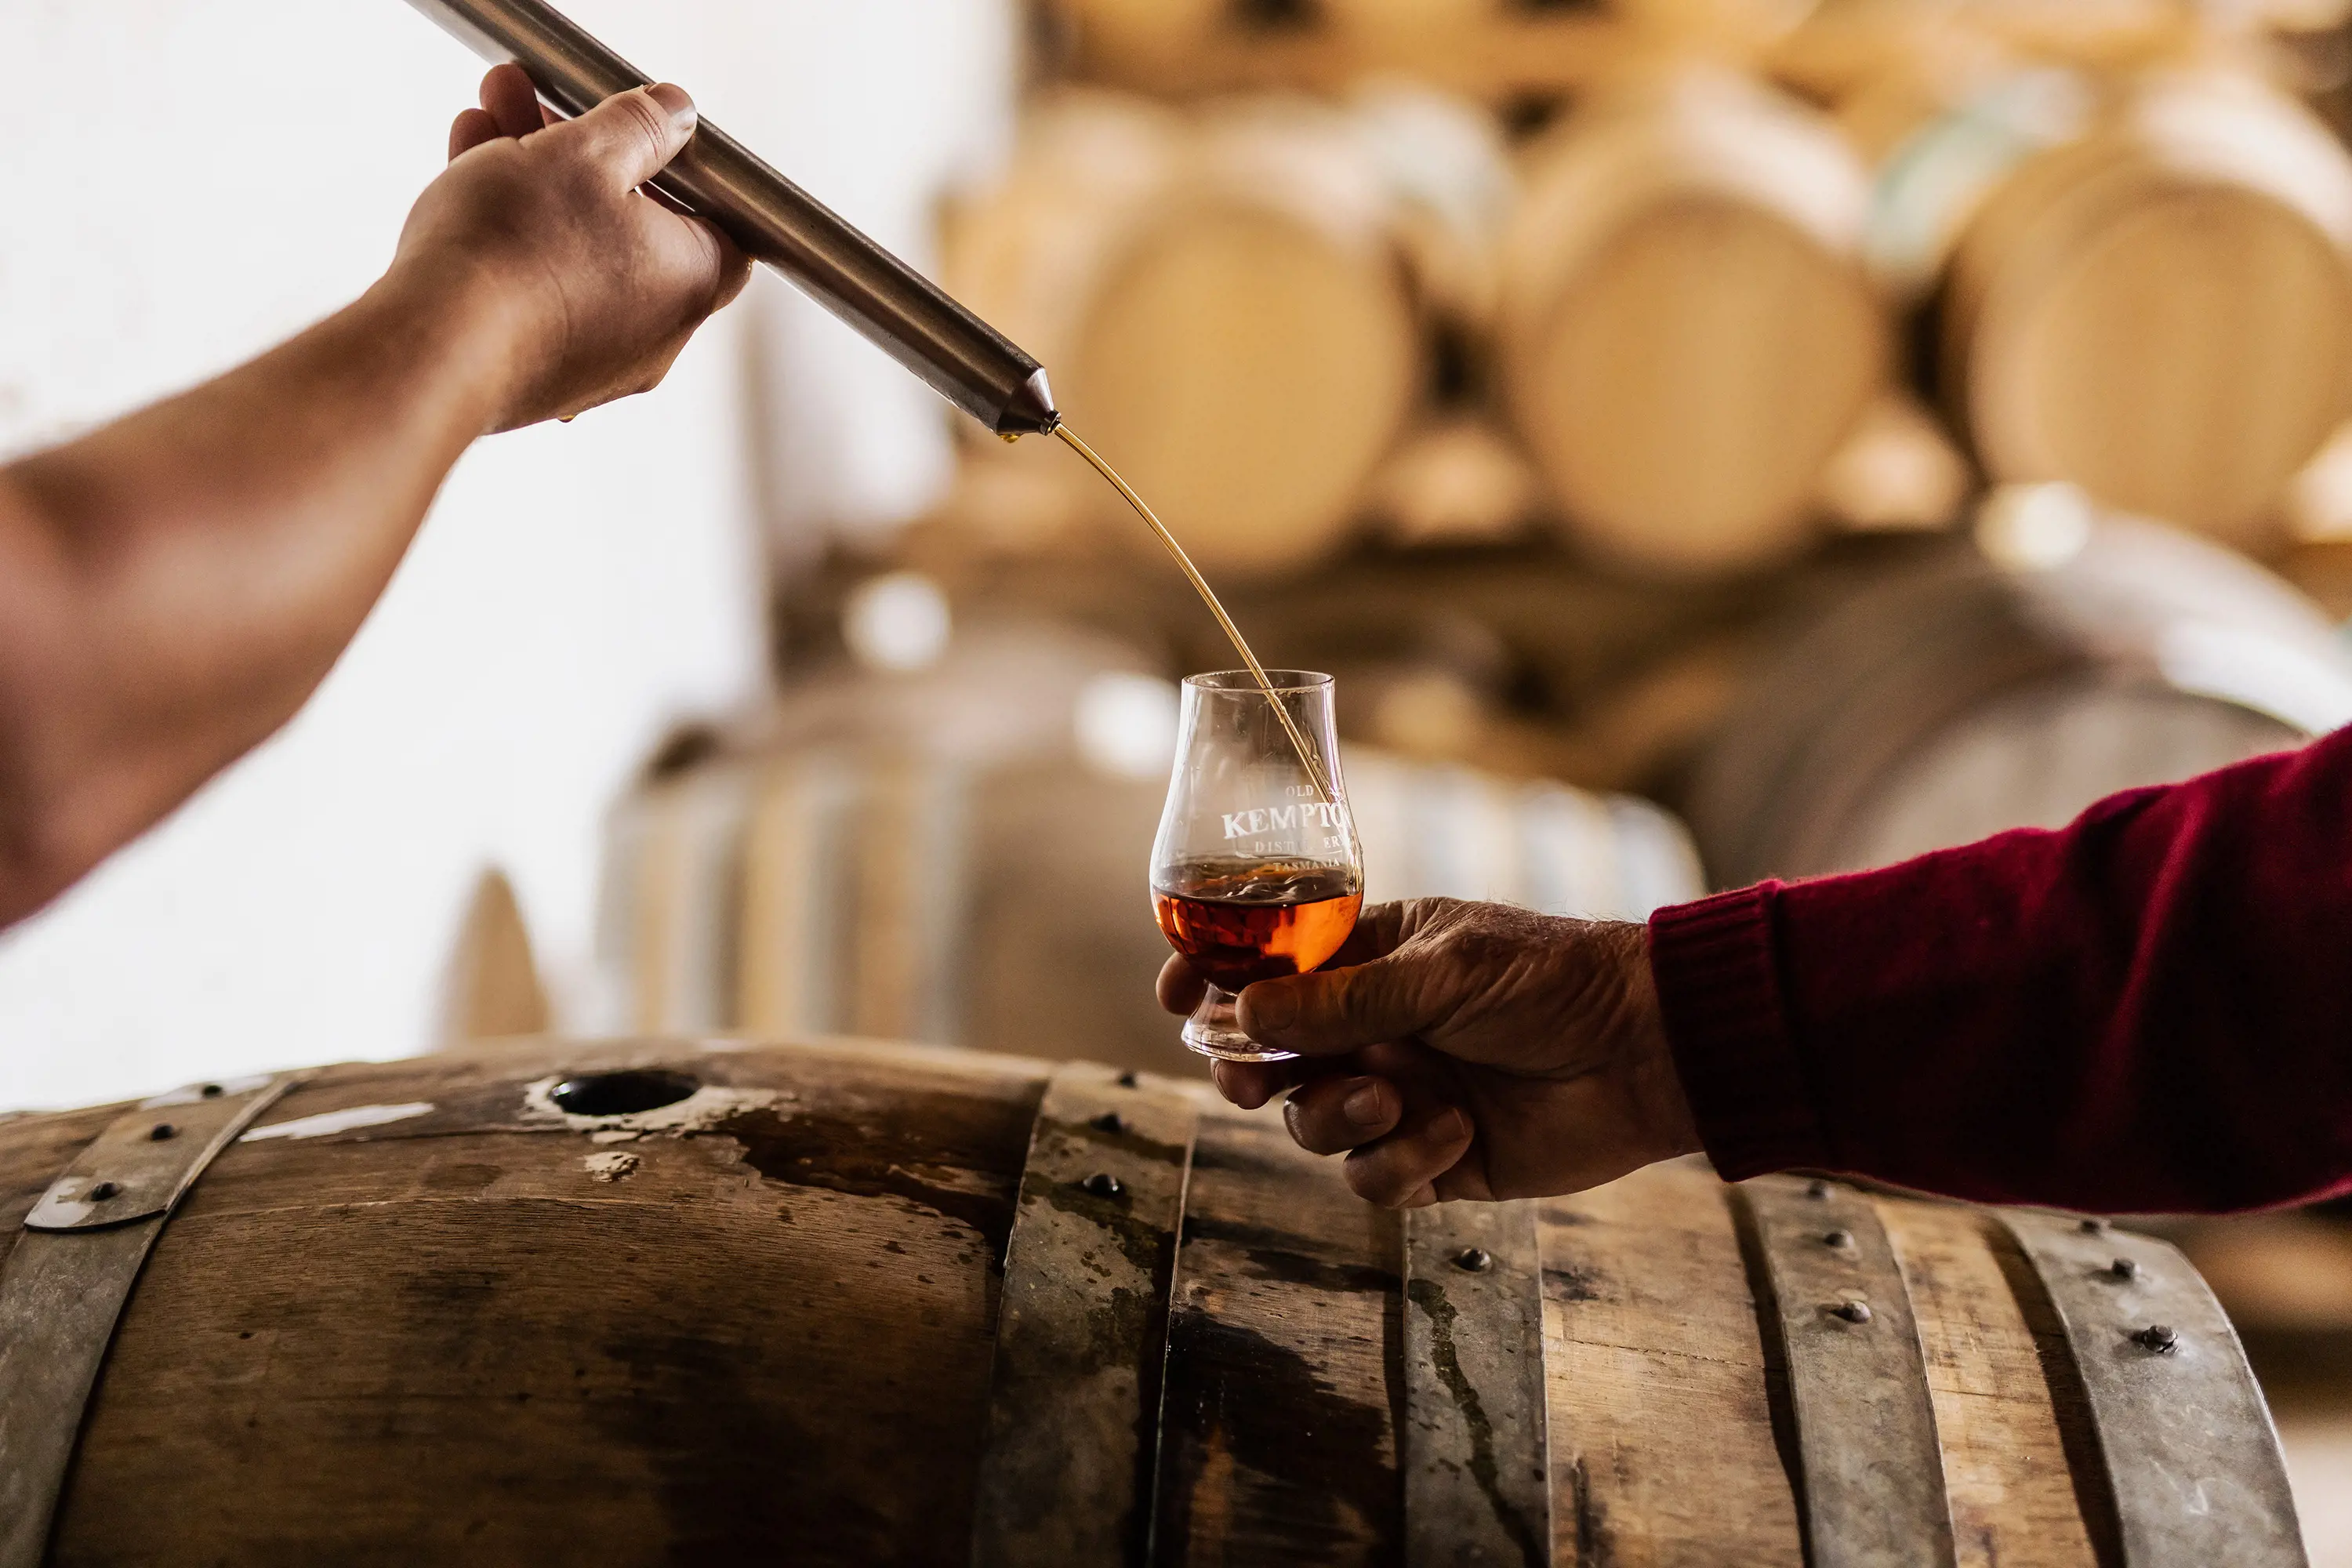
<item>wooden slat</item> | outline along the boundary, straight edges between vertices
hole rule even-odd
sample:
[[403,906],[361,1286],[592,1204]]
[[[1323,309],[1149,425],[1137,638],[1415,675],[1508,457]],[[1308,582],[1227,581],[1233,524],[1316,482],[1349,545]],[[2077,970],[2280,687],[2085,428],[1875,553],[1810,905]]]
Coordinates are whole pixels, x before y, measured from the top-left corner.
[[1942,1446],[1944,1472],[1959,1568],[2095,1568],[2099,1560],[2081,1510],[2058,1414],[2033,1331],[2010,1286],[2001,1255],[2016,1250],[1996,1219],[1967,1206],[1893,1200],[1875,1203],[1910,1287]]
[[1203,1116],[1194,1152],[1169,1339],[1155,1526],[1155,1563],[1207,1565],[1232,1563],[1394,1563],[1402,1538],[1398,1450],[1401,1234],[1397,1215],[1355,1199],[1331,1163],[1301,1152],[1272,1108],[1255,1114],[1222,1109]]
[[1796,1502],[1775,1436],[1764,1342],[1724,1188],[1704,1166],[1682,1164],[1654,1168],[1543,1207],[1554,1563],[1585,1568],[1739,1563],[1745,1568],[1804,1568]]

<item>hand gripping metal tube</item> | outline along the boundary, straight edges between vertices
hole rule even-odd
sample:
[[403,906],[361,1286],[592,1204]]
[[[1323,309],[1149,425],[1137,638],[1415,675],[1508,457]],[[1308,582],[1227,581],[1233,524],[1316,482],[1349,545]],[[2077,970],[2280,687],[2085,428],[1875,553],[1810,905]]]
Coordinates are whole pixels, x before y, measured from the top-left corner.
[[[748,255],[774,268],[957,405],[1001,435],[1051,432],[1059,422],[1045,372],[1040,364],[939,288],[705,120],[685,149],[653,183],[662,193],[725,230]],[[541,0],[410,0],[411,4],[488,61],[519,63],[544,99],[566,114],[579,115],[609,97],[651,83],[652,79]]]

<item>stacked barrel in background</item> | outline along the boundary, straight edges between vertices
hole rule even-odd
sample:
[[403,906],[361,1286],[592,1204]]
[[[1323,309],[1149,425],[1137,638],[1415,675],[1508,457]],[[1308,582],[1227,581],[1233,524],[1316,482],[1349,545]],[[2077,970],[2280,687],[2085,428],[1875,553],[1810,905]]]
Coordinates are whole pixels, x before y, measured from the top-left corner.
[[[1151,990],[1167,949],[1150,917],[1146,867],[1166,784],[1175,694],[1116,642],[1032,622],[965,629],[933,665],[919,671],[863,670],[801,687],[756,731],[718,738],[663,762],[614,818],[607,885],[607,943],[630,1029],[901,1037],[1168,1069],[1186,1066]],[[1678,825],[1645,802],[1357,750],[1346,756],[1346,785],[1367,847],[1368,894],[1376,900],[1428,894],[1505,900],[1555,912],[1634,918],[1701,890],[1697,863]]]

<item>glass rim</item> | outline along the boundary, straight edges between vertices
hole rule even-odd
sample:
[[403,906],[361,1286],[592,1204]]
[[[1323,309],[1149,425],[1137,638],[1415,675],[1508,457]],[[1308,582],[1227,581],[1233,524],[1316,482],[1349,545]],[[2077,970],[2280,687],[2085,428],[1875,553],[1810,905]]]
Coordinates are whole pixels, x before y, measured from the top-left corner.
[[[1184,678],[1182,686],[1206,694],[1218,695],[1244,694],[1256,696],[1264,695],[1255,674],[1245,668],[1197,673]],[[1333,686],[1333,677],[1327,673],[1299,669],[1268,668],[1264,672],[1276,695],[1310,691]]]

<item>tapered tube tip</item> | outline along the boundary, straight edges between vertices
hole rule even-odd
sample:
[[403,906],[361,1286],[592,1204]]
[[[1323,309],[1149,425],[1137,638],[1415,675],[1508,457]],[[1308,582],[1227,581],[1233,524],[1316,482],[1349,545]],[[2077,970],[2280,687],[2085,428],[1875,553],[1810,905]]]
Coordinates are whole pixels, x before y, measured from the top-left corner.
[[1041,367],[1015,390],[1000,415],[993,429],[1000,435],[1046,434],[1054,430],[1060,421],[1045,371]]

